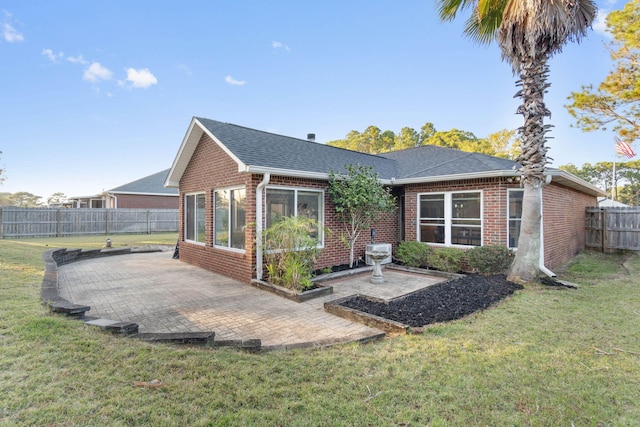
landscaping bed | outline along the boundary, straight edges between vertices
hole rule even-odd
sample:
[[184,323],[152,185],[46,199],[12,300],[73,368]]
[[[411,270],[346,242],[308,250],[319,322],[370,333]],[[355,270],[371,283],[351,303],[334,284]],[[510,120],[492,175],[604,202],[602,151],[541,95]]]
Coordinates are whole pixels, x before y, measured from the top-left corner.
[[474,274],[469,275],[446,282],[430,286],[405,296],[400,297],[389,302],[385,302],[359,295],[345,298],[340,300],[339,305],[346,308],[380,318],[386,319],[415,328],[434,323],[450,321],[461,318],[474,312],[490,307],[523,287],[517,284],[507,281],[504,275],[485,276]]

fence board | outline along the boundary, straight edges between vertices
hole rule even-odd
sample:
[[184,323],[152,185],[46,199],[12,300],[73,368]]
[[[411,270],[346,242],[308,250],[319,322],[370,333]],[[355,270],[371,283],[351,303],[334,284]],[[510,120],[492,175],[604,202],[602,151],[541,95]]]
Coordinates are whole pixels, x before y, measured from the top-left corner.
[[179,223],[179,211],[175,209],[63,209],[38,208],[0,208],[0,238],[41,237],[48,237],[82,235],[138,233],[171,232],[178,231]]
[[608,207],[604,208],[586,208],[586,246],[592,248],[597,248],[602,251],[607,251],[618,249],[640,250],[640,207]]

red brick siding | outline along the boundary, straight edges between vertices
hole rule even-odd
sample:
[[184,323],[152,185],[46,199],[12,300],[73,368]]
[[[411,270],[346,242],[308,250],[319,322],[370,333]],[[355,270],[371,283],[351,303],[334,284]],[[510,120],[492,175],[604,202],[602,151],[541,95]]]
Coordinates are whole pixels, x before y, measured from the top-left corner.
[[[585,247],[585,207],[596,206],[596,198],[566,187],[552,184],[543,188],[545,265],[552,269],[568,261]],[[405,240],[417,240],[418,193],[483,190],[483,245],[507,245],[507,205],[508,201],[507,190],[520,188],[517,183],[509,183],[505,177],[488,179],[457,181],[442,183],[416,184],[407,186],[405,194]]]
[[509,183],[505,178],[491,178],[489,179],[482,179],[436,183],[413,184],[406,187],[405,198],[405,240],[417,240],[418,210],[418,193],[439,192],[482,191],[483,205],[483,234],[482,239],[483,245],[507,245],[507,224],[506,220],[507,206],[507,189],[520,187],[517,183]]
[[553,183],[543,188],[543,223],[544,231],[545,265],[551,269],[555,268],[568,261],[579,252],[585,248],[586,236],[586,218],[585,207],[597,206],[597,200],[595,196],[590,196],[567,187]]
[[[180,255],[180,259],[187,262],[245,283],[250,282],[255,268],[253,238],[255,227],[246,227],[245,244],[246,249],[243,253],[235,251],[213,247],[213,227],[214,221],[213,190],[236,186],[246,186],[246,221],[250,224],[255,216],[255,185],[253,185],[251,175],[238,173],[236,163],[216,144],[205,134],[201,139],[180,181]],[[184,241],[184,199],[185,193],[205,192],[205,209],[206,221],[205,225],[206,239],[205,246]]]
[[117,208],[146,209],[177,209],[179,205],[179,197],[175,196],[144,195],[122,194],[116,194],[117,198]]

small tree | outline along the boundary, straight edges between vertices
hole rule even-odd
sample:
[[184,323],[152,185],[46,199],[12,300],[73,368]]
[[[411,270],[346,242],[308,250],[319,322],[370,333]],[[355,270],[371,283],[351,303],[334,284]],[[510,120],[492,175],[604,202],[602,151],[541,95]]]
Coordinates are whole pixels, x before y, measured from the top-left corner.
[[345,165],[346,175],[330,171],[328,193],[335,205],[335,209],[340,221],[344,226],[341,239],[350,250],[349,266],[353,268],[354,258],[354,248],[357,240],[363,230],[368,230],[381,214],[394,211],[396,207],[395,198],[390,192],[389,188],[384,187],[372,167]]

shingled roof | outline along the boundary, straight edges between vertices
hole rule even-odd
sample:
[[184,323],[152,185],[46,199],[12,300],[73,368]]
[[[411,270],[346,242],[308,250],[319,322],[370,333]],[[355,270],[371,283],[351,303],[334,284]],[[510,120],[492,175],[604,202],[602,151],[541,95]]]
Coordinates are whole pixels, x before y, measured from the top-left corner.
[[109,190],[110,193],[127,194],[154,195],[162,195],[177,196],[179,193],[177,189],[164,187],[164,184],[171,169],[166,169],[156,173],[117,187]]
[[[375,155],[357,152],[310,141],[271,133],[194,116],[165,182],[166,186],[177,187],[193,153],[205,132],[237,163],[239,172],[263,174],[268,173],[277,175],[319,179],[327,179],[330,172],[342,172],[347,164],[371,166],[382,181],[388,184],[398,184],[505,176],[518,176],[517,164],[511,160],[435,146],[425,146]],[[560,179],[563,183],[592,193],[601,191],[590,184],[563,171],[550,169],[548,174]]]

